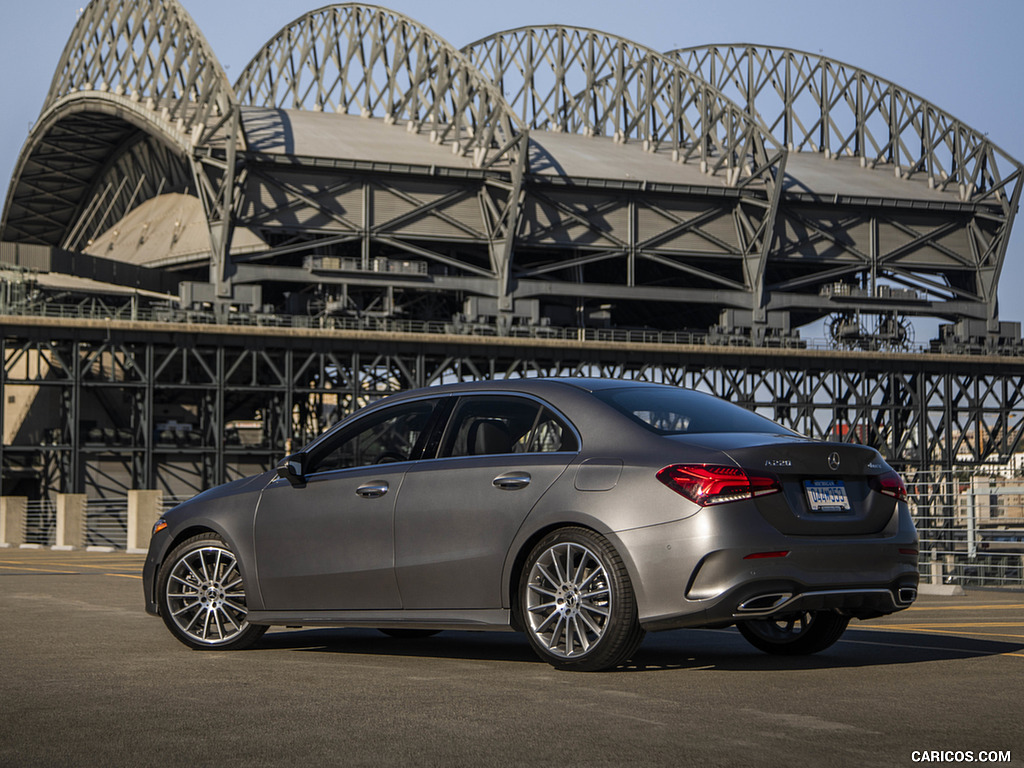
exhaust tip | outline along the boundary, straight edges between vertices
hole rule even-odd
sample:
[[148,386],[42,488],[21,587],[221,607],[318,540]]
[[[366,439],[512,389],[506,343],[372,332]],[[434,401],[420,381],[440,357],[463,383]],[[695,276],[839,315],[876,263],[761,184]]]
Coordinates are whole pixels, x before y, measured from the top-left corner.
[[736,610],[737,613],[749,613],[770,611],[780,606],[786,602],[792,597],[792,593],[767,593],[769,594],[760,595],[745,601],[738,606]]
[[915,601],[918,593],[918,590],[914,587],[900,587],[897,592],[897,598],[899,603],[904,604],[908,604]]

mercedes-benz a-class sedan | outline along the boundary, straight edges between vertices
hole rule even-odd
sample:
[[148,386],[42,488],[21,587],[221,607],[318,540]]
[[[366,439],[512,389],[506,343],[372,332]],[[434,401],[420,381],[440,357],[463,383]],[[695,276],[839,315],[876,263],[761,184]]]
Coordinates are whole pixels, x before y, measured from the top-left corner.
[[635,652],[646,631],[735,625],[754,646],[769,653],[806,654],[826,649],[840,637],[851,618],[869,619],[907,608],[916,598],[918,544],[902,480],[875,450],[860,445],[816,442],[713,396],[669,386],[625,381],[566,378],[494,381],[440,386],[387,397],[344,420],[269,472],[209,490],[171,510],[155,526],[144,573],[146,606],[186,645],[200,649],[242,648],[255,642],[270,625],[372,627],[394,636],[426,636],[445,629],[522,630],[539,657],[564,670],[598,670],[621,665]]

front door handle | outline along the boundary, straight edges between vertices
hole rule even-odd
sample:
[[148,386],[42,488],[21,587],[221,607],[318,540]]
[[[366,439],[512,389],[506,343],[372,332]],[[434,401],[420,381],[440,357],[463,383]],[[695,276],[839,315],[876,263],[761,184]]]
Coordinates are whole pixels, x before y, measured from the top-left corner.
[[378,498],[384,495],[390,487],[386,481],[373,481],[359,486],[356,490],[357,494],[364,498]]
[[517,490],[526,487],[531,481],[531,477],[529,473],[523,472],[506,472],[494,478],[492,484],[497,488],[504,490]]

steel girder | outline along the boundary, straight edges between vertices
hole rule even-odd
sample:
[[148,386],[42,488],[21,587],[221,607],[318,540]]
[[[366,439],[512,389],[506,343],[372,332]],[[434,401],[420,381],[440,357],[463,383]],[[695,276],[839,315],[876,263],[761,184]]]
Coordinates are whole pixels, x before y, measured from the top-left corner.
[[[873,445],[896,467],[917,469],[971,467],[1004,462],[1020,448],[1024,424],[1024,364],[1016,359],[743,349],[724,347],[568,343],[561,341],[361,332],[283,330],[122,321],[82,321],[74,328],[55,320],[5,317],[1,340],[3,401],[23,388],[38,387],[37,399],[54,406],[39,410],[0,451],[7,478],[25,469],[56,478],[44,491],[113,492],[133,487],[159,487],[172,494],[188,493],[269,465],[356,408],[392,392],[444,382],[496,378],[591,375],[664,382],[714,393],[814,437]],[[243,429],[251,429],[254,439],[231,441]]]
[[[1023,165],[993,143],[984,135],[916,94],[860,68],[811,53],[787,49],[748,45],[709,45],[677,50],[668,54],[737,100],[792,151],[821,153],[830,158],[856,158],[862,166],[885,172],[907,181],[924,178],[930,189],[956,191],[968,214],[959,216],[969,244],[957,258],[964,262],[965,279],[948,286],[960,295],[968,294],[984,308],[992,331],[998,318],[996,290],[1021,193]],[[885,273],[898,282],[927,289],[937,286],[920,273],[935,273],[943,258],[925,258],[923,264],[895,266],[896,254],[876,254],[870,269]],[[926,244],[942,251],[941,238],[934,233],[913,241],[916,248]],[[903,246],[899,250],[905,254],[915,248]]]

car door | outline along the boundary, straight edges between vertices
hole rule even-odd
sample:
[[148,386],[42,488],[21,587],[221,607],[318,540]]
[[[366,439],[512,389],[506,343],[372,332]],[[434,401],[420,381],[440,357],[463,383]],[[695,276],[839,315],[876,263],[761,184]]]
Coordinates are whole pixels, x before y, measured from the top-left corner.
[[501,583],[502,569],[511,542],[526,516],[578,452],[578,437],[567,421],[533,398],[509,395],[477,395],[461,397],[455,406],[436,457],[409,468],[399,494],[396,509],[395,548],[396,572],[404,609],[490,609],[502,607],[504,592]]
[[263,492],[257,510],[254,531],[258,583],[267,610],[330,610],[394,609],[402,607],[394,571],[394,509],[403,478],[419,452],[438,399],[428,399],[402,403],[370,413],[313,444],[307,453],[297,455],[302,475],[294,482],[278,477]]

